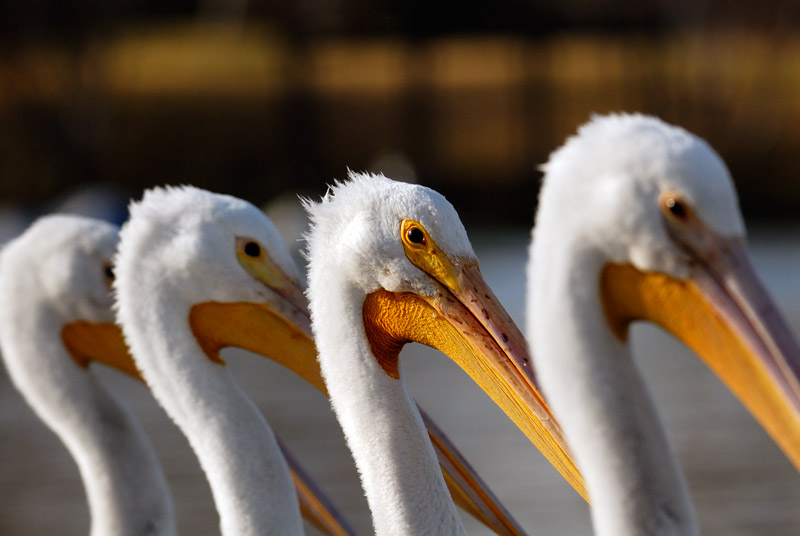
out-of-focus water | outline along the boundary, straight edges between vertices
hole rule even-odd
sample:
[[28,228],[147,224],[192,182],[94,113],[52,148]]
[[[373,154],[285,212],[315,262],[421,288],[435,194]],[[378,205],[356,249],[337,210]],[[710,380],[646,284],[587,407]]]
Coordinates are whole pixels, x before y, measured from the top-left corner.
[[[800,533],[800,476],[739,403],[689,350],[656,329],[644,326],[634,329],[635,352],[683,465],[705,534],[744,535],[796,535]],[[535,535],[577,535],[590,533],[588,508],[511,423],[460,369],[436,352],[414,345],[404,350],[402,372],[418,400],[441,425],[525,528]],[[88,511],[77,468],[55,435],[41,424],[4,376],[0,376],[0,535],[84,535],[89,529]],[[264,412],[270,423],[361,533],[371,534],[370,518],[350,456],[326,399],[294,376],[266,360],[231,350],[227,355],[229,369]],[[218,519],[208,486],[189,445],[142,386],[112,371],[99,372],[140,418],[156,448],[172,488],[181,534],[204,535],[218,534]],[[800,331],[800,229],[757,229],[751,236],[751,249],[757,268],[795,330]],[[524,272],[528,235],[526,230],[495,230],[471,233],[486,278],[517,322],[523,326]],[[471,534],[487,534],[480,526],[465,518]]]

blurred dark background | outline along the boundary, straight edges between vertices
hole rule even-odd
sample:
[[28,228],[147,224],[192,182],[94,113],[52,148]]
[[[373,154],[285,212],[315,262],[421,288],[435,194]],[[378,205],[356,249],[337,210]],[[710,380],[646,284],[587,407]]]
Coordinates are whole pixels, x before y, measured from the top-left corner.
[[747,217],[791,218],[800,203],[800,3],[740,1],[502,0],[476,8],[462,2],[334,0],[0,0],[0,202],[33,208],[83,186],[105,185],[137,198],[145,186],[187,183],[243,197],[259,205],[286,191],[320,195],[326,183],[345,176],[346,169],[382,171],[391,177],[417,180],[443,192],[468,220],[529,224],[540,176],[536,166],[592,113],[639,111],[656,115],[705,137],[722,155],[735,175]]

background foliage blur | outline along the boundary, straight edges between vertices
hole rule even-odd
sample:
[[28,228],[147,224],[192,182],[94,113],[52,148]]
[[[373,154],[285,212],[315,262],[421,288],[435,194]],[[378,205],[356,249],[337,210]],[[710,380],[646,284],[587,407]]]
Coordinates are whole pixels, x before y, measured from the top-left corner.
[[724,156],[737,180],[746,214],[778,218],[793,214],[800,201],[800,61],[800,4],[786,0],[775,2],[688,0],[648,2],[573,0],[500,0],[481,11],[462,2],[327,0],[1,0],[0,5],[0,200],[34,206],[82,185],[106,184],[137,198],[144,187],[166,183],[190,183],[262,203],[283,192],[323,193],[325,184],[352,169],[382,171],[395,178],[414,178],[443,192],[463,214],[488,221],[530,223],[539,175],[536,166],[592,113],[639,111],[657,115],[705,137]]

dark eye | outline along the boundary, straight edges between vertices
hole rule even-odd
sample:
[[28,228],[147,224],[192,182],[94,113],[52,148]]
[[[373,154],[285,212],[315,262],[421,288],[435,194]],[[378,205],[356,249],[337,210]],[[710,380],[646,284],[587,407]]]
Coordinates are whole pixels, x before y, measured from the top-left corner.
[[261,253],[261,248],[258,243],[251,241],[246,243],[243,249],[245,254],[250,257],[259,257]]
[[104,265],[103,272],[106,278],[109,280],[113,281],[115,279],[114,268],[113,270],[113,265],[109,263],[108,263]]
[[407,237],[410,242],[417,244],[425,244],[425,238],[424,233],[420,229],[416,227],[411,227],[407,232]]
[[670,197],[665,200],[665,205],[672,215],[676,217],[677,219],[682,220],[686,219],[688,212],[684,204],[680,200]]

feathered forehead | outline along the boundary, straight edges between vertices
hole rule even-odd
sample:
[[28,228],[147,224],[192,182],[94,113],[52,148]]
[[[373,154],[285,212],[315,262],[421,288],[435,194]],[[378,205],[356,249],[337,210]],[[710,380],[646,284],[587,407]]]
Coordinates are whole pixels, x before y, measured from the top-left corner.
[[169,244],[176,248],[175,253],[207,254],[218,259],[234,258],[234,246],[236,237],[251,238],[259,241],[273,259],[289,276],[298,277],[297,268],[280,234],[266,215],[250,203],[236,197],[211,192],[191,186],[169,187],[155,187],[145,192],[141,201],[132,203],[130,207],[131,218],[122,230],[123,240],[130,240],[130,235],[136,235],[151,246]]
[[198,227],[204,224],[216,224],[241,219],[241,215],[258,209],[243,200],[226,195],[213,193],[193,186],[167,186],[154,188],[146,190],[141,201],[131,203],[130,207],[131,219],[143,220],[154,225],[163,225],[178,229],[193,226]]
[[640,201],[650,203],[661,193],[668,191],[674,192],[702,212],[703,220],[727,235],[743,232],[736,193],[728,170],[721,158],[704,140],[679,127],[670,125],[656,118],[635,114],[596,116],[585,125],[560,148],[551,154],[549,161],[542,168],[546,175],[543,193],[548,190],[566,193],[579,190],[585,194],[596,186],[604,187],[609,184],[608,179],[613,177],[636,192],[644,194]]
[[368,222],[372,230],[388,237],[399,236],[400,222],[405,219],[420,222],[444,251],[453,256],[475,256],[465,230],[454,208],[441,194],[425,186],[394,181],[380,174],[350,172],[347,180],[335,183],[318,204],[306,199],[304,206],[309,214],[312,224],[309,238],[313,238],[324,229],[326,233],[344,230],[354,219]]
[[596,116],[589,122],[580,127],[577,134],[569,138],[563,146],[552,153],[548,162],[541,168],[548,174],[562,174],[572,176],[589,173],[594,175],[621,170],[640,176],[656,173],[663,175],[673,172],[669,168],[685,158],[695,158],[702,153],[713,153],[703,141],[681,128],[669,125],[656,118],[635,114]]
[[21,235],[7,245],[0,256],[0,285],[5,296],[11,298],[10,311],[19,310],[25,300],[40,304],[46,301],[48,310],[56,311],[64,321],[79,319],[94,321],[110,321],[111,296],[103,272],[104,263],[112,259],[118,239],[117,227],[104,221],[73,215],[49,215],[38,219]]
[[56,214],[44,216],[35,221],[22,235],[8,245],[6,249],[13,250],[17,255],[35,258],[40,262],[45,258],[54,257],[59,260],[66,255],[80,252],[84,255],[100,255],[109,257],[113,255],[118,238],[118,228],[111,223],[81,216],[64,214]]

